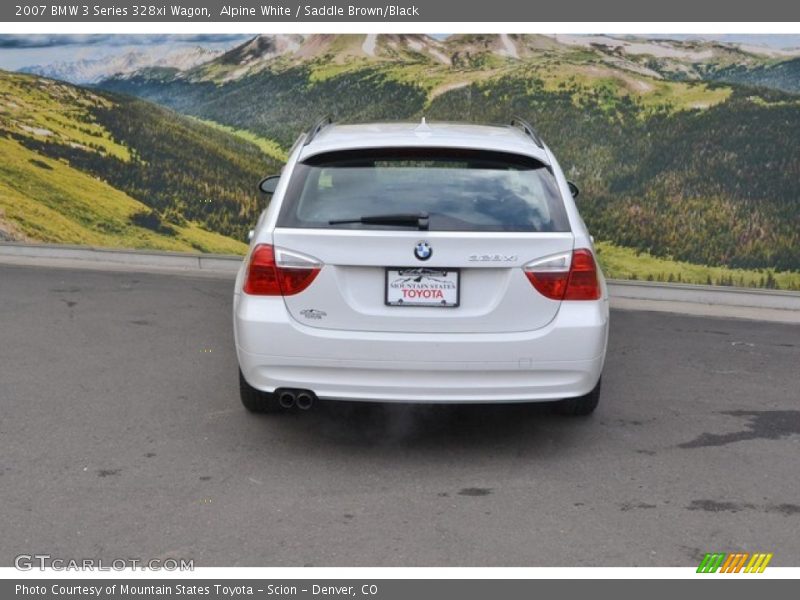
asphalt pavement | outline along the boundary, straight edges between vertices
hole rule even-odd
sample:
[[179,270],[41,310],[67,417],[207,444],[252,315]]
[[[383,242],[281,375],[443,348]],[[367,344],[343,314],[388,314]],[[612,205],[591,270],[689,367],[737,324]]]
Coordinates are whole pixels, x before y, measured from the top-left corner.
[[199,566],[696,566],[705,552],[772,552],[772,566],[800,566],[800,325],[614,310],[601,405],[591,418],[556,417],[544,405],[450,406],[391,406],[322,402],[309,412],[264,416],[249,415],[239,403],[231,324],[231,280],[163,274],[122,273],[0,265],[0,565],[12,566],[15,555],[44,553],[63,558],[191,558]]

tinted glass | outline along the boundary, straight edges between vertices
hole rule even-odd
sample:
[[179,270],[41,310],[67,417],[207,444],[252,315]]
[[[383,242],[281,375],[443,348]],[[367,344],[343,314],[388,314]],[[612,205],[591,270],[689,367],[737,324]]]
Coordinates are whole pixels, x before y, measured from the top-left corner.
[[330,221],[393,214],[428,213],[430,230],[450,231],[546,232],[569,231],[569,225],[555,179],[549,169],[534,159],[518,155],[447,149],[425,149],[383,150],[332,153],[312,157],[295,168],[278,222],[282,227],[400,229],[408,229],[400,225],[330,224]]

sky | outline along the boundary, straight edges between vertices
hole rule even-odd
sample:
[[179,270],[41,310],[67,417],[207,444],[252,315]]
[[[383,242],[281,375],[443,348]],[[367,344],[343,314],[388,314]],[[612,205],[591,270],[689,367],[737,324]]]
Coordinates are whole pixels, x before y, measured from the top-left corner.
[[[96,59],[122,54],[134,50],[158,50],[167,51],[181,47],[200,46],[209,49],[226,50],[248,39],[253,35],[242,34],[152,35],[141,34],[137,35],[112,34],[108,35],[0,35],[0,69],[14,70],[33,65],[45,65],[57,62],[72,62],[84,59]],[[729,42],[762,45],[774,48],[800,48],[800,35],[723,34],[706,36],[672,35],[645,36],[674,39],[703,38]]]

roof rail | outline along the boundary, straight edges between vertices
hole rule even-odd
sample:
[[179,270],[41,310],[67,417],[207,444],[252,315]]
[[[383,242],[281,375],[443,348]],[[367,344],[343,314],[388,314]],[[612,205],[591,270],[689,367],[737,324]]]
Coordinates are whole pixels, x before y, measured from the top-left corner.
[[327,126],[333,123],[332,117],[329,115],[327,115],[317,121],[309,130],[306,135],[303,145],[305,146],[311,143],[318,133],[322,130]]
[[529,122],[517,116],[513,116],[509,124],[509,125],[521,129],[527,136],[531,138],[538,147],[544,149],[544,144],[536,131]]

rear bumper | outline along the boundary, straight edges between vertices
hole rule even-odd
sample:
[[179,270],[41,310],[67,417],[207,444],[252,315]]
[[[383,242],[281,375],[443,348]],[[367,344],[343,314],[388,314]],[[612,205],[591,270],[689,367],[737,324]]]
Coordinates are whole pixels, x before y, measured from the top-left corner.
[[237,295],[234,305],[234,325],[238,360],[245,378],[253,387],[267,392],[282,387],[310,389],[320,398],[392,402],[432,402],[459,403],[543,401],[584,395],[595,386],[603,368],[608,330],[608,301],[563,303],[556,318],[546,327],[532,332],[492,334],[443,334],[360,332],[331,330],[309,327],[295,321],[287,312],[281,298],[256,298]]

